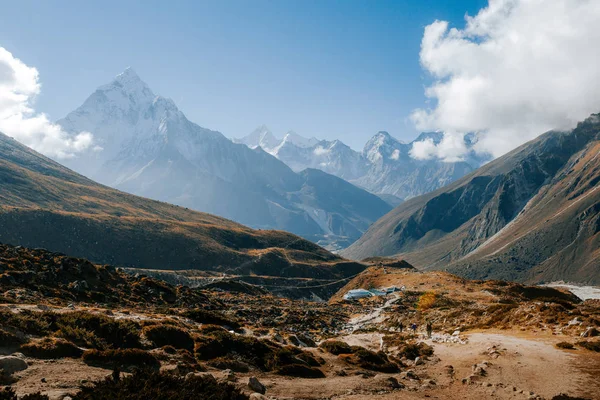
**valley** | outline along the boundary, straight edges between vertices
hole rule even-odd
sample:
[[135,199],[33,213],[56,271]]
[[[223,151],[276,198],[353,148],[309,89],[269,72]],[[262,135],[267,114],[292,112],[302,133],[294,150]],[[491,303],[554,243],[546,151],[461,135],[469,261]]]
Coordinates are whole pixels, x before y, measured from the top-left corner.
[[[598,332],[600,325],[600,303],[596,300],[582,301],[567,291],[495,281],[470,281],[442,272],[420,272],[413,269],[372,266],[351,280],[326,302],[309,302],[276,297],[259,289],[240,291],[230,286],[193,288],[172,285],[153,278],[48,252],[0,245],[0,315],[2,319],[0,353],[26,362],[25,367],[2,377],[22,397],[40,391],[52,399],[83,399],[116,386],[115,367],[124,385],[147,379],[176,379],[213,385],[212,395],[248,397],[259,400],[261,390],[270,399],[323,399],[412,398],[593,399],[600,390],[596,377],[600,367]],[[342,295],[354,287],[404,287],[390,298],[374,297],[353,302],[340,301]],[[139,372],[140,363],[162,372],[152,378]],[[425,320],[434,325],[431,339],[425,330]],[[109,332],[122,332],[119,340]],[[0,364],[6,363],[7,356],[0,355]],[[414,332],[408,328],[412,323],[418,324]],[[81,330],[70,330],[73,323]]]

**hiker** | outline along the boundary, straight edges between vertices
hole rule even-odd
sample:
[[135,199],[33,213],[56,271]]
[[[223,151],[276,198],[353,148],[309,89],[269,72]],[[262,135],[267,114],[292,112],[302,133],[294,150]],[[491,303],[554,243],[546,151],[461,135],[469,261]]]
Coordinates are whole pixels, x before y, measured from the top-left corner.
[[426,324],[426,329],[428,338],[431,338],[432,334],[432,325],[430,321],[427,321]]
[[404,328],[404,325],[402,321],[400,321],[398,326],[400,333],[402,333]]
[[416,333],[417,325],[416,323],[412,323],[411,328],[413,330],[413,334],[415,334]]

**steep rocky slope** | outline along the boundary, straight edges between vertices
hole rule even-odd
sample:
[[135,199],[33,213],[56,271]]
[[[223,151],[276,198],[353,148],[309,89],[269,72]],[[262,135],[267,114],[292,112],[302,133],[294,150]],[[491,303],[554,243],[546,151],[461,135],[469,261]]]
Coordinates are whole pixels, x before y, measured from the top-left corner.
[[[359,189],[352,191],[359,195],[362,207],[352,206],[352,212],[340,213],[338,208],[319,208],[311,212],[315,203],[305,189],[310,183],[283,163],[260,148],[250,149],[246,145],[234,143],[218,132],[203,128],[188,120],[172,100],[154,94],[132,69],[127,69],[110,83],[100,87],[77,109],[58,122],[68,132],[87,131],[93,133],[98,146],[90,152],[63,162],[75,171],[104,184],[131,193],[218,215],[255,228],[285,230],[334,248],[339,247],[338,240],[343,243],[355,241],[368,225],[392,208],[384,201]],[[351,227],[352,237],[335,237],[336,228],[322,221],[337,221],[344,218],[343,224]],[[256,140],[269,142],[268,133],[260,131],[255,132]],[[320,180],[330,180],[328,186],[336,185],[337,177],[325,175]],[[320,187],[314,187],[309,191],[316,197],[320,196]],[[353,203],[353,197],[347,197],[334,203]],[[301,191],[305,192],[303,196],[296,195]],[[353,221],[361,221],[357,226]]]
[[600,178],[600,121],[597,115],[593,115],[570,132],[549,132],[475,171],[457,182],[429,194],[407,201],[375,223],[363,237],[344,252],[345,256],[358,259],[374,255],[390,255],[399,254],[418,267],[434,269],[447,269],[469,277],[486,278],[490,277],[539,282],[559,279],[593,283],[600,283],[600,234],[599,215],[600,193],[598,189]]
[[37,153],[0,133],[0,242],[45,248],[87,258],[95,262],[126,266],[169,269],[193,269],[254,272],[265,275],[338,277],[352,274],[361,269],[360,265],[346,262],[314,244],[295,235],[279,231],[254,230],[228,220],[208,214],[191,211],[180,207],[127,194],[98,184]]

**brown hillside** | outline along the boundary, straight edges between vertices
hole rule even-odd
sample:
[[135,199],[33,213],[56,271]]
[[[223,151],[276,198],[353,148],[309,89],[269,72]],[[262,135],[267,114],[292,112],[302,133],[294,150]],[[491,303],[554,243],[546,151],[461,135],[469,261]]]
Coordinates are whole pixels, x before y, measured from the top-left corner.
[[0,241],[31,247],[41,247],[89,259],[94,262],[146,268],[219,270],[231,272],[239,271],[250,274],[256,271],[264,275],[338,277],[358,272],[363,266],[357,263],[344,263],[345,268],[334,268],[343,260],[314,244],[289,233],[278,231],[254,230],[228,220],[208,214],[191,211],[184,208],[127,194],[98,184],[39,154],[5,135],[0,134]]

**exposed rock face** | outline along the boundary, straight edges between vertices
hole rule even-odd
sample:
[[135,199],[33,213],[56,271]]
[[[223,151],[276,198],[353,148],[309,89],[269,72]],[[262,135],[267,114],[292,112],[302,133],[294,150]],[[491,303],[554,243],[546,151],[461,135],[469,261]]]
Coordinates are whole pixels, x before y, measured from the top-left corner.
[[[58,122],[68,132],[88,131],[93,133],[99,146],[92,152],[64,162],[72,169],[99,182],[130,193],[218,215],[255,228],[285,230],[335,248],[344,247],[358,238],[371,223],[391,209],[389,205],[376,196],[356,187],[339,182],[338,177],[320,173],[317,184],[311,178],[314,173],[297,174],[282,162],[259,147],[251,149],[245,145],[234,143],[218,132],[203,128],[189,121],[172,100],[154,94],[146,84],[129,68],[112,82],[99,88],[77,109]],[[263,126],[248,138],[266,146],[273,146],[275,138]],[[340,192],[327,191],[326,196],[334,201],[321,201],[328,187],[340,187]],[[291,136],[290,142],[298,144],[300,139]]]
[[374,224],[365,235],[342,254],[357,259],[372,256],[402,254],[405,259],[418,267],[434,269],[448,268],[452,271],[471,278],[494,278],[536,281],[568,280],[593,283],[600,282],[600,258],[597,253],[600,246],[600,194],[598,190],[600,178],[600,119],[595,115],[578,125],[572,132],[549,132],[482,167],[471,174],[452,184],[429,194],[405,202]]

